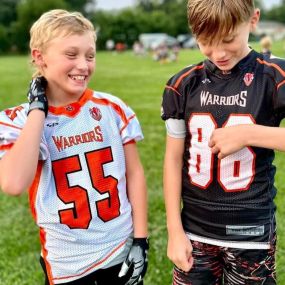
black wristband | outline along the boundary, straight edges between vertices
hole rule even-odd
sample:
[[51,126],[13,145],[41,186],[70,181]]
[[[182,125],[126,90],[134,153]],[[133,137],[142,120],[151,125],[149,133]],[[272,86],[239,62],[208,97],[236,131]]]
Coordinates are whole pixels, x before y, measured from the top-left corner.
[[133,245],[138,245],[144,248],[145,249],[149,249],[149,239],[147,238],[134,238],[133,241]]
[[38,101],[34,101],[32,102],[31,102],[29,106],[28,114],[29,116],[29,113],[33,110],[37,109],[43,111],[45,113],[45,117],[46,117],[48,112],[48,108],[46,104],[44,102]]

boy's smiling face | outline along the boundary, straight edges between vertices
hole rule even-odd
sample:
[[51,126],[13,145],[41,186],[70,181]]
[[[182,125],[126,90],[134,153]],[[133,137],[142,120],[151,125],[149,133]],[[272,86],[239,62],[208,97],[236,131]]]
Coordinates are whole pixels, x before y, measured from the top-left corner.
[[43,73],[48,82],[47,95],[51,105],[62,105],[71,103],[79,99],[79,98],[85,90],[92,74],[95,68],[95,54],[96,50],[93,32],[88,32],[81,34],[76,34],[65,36],[55,38],[49,42],[47,47],[44,52],[41,53],[41,65]]
[[224,71],[228,71],[232,69],[237,63],[249,53],[250,49],[248,43],[249,34],[255,27],[258,21],[259,17],[259,10],[256,10],[249,22],[244,23],[240,24],[229,34],[221,38],[216,38],[211,41],[200,36],[197,40],[199,47],[201,52],[221,70]]

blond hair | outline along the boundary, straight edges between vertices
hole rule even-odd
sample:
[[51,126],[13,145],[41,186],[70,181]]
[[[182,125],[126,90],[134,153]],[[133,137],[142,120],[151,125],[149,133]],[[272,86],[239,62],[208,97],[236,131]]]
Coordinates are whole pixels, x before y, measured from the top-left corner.
[[[70,12],[65,10],[59,9],[55,9],[44,13],[32,26],[30,30],[30,50],[37,49],[44,52],[47,47],[49,42],[54,39],[58,37],[63,37],[76,34],[82,35],[84,33],[89,31],[93,33],[94,37],[94,41],[96,41],[96,33],[93,24],[79,12]],[[40,76],[41,72],[39,68],[34,64],[36,71],[33,77]],[[31,63],[34,63],[33,59]]]
[[226,36],[237,27],[241,23],[249,21],[254,12],[254,0],[188,0],[187,10],[188,22],[189,26],[192,31],[193,35],[198,39],[201,37],[208,39],[212,42],[214,40],[219,39]]
[[265,50],[270,50],[272,46],[272,41],[270,37],[269,36],[265,36],[261,38],[260,43],[262,49]]

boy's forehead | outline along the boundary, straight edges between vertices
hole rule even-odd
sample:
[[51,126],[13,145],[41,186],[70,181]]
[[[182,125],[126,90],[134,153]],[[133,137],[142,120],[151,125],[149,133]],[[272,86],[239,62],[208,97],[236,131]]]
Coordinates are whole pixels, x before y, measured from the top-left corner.
[[87,49],[96,49],[96,43],[95,38],[92,32],[91,31],[87,31],[83,33],[61,33],[51,38],[46,42],[45,49],[49,49],[51,47],[55,47],[60,49],[63,48],[63,49],[69,47],[78,47],[83,45]]
[[242,27],[243,23],[233,26],[229,27],[221,27],[217,28],[216,32],[214,33],[213,34],[212,30],[208,30],[196,36],[196,39],[201,42],[213,43],[217,43],[225,39],[231,38],[236,36],[238,33],[240,28]]

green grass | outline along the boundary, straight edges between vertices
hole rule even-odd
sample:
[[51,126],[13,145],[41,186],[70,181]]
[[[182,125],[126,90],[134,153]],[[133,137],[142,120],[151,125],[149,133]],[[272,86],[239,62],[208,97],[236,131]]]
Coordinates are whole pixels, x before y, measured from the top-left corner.
[[[172,263],[166,258],[166,250],[167,236],[165,222],[165,214],[162,190],[162,170],[165,134],[164,124],[160,118],[160,110],[162,91],[168,78],[183,67],[201,60],[202,57],[197,49],[180,52],[179,62],[174,63],[162,64],[152,61],[150,57],[140,58],[134,56],[129,52],[119,55],[103,52],[97,52],[97,69],[89,87],[94,89],[111,93],[121,98],[135,110],[142,126],[145,137],[144,141],[138,144],[147,179],[149,195],[149,228],[151,239],[151,244],[149,268],[145,285],[164,285],[171,284]],[[10,197],[0,193],[0,285],[43,285],[43,276],[38,261],[40,248],[39,243],[38,230],[32,219],[28,209],[27,194],[19,198]],[[0,109],[16,105],[26,100],[27,85],[31,74],[28,62],[28,57],[22,56],[11,56],[7,57],[0,57]],[[277,201],[278,207],[278,217],[279,229],[278,234],[279,238],[277,260],[277,268],[279,275],[279,284],[285,284],[285,273],[284,269],[285,259],[285,219],[281,219],[285,214],[285,168],[285,156],[277,152],[276,159],[277,172],[276,183],[278,190]],[[273,53],[283,57],[282,43],[274,45]]]

